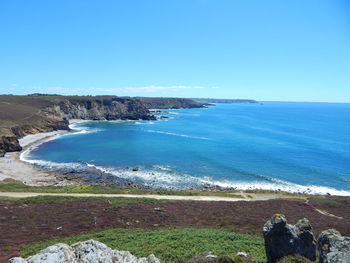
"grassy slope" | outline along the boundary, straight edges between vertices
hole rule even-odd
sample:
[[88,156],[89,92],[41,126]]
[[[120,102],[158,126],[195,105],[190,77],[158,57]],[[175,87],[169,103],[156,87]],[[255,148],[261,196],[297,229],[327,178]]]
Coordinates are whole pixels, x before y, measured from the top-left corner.
[[219,255],[234,255],[238,252],[243,251],[261,261],[265,260],[263,239],[255,236],[233,233],[233,232],[216,229],[169,228],[171,229],[148,230],[140,229],[112,229],[99,232],[81,235],[67,238],[51,240],[36,244],[26,245],[22,246],[22,256],[25,257],[37,253],[42,249],[48,246],[61,242],[71,244],[81,241],[92,239],[102,242],[114,249],[123,250],[127,250],[139,257],[148,255],[152,253],[166,262],[173,262],[182,258],[190,258],[202,253],[211,253]]
[[43,118],[40,115],[40,110],[53,104],[57,99],[57,97],[52,96],[42,97],[15,96],[7,95],[0,95],[0,126],[4,128],[9,128],[15,126],[26,124],[31,124]]

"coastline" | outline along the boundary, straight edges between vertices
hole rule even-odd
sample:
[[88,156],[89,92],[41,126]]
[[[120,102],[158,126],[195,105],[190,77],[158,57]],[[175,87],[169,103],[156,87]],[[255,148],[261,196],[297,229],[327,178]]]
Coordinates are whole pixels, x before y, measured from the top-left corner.
[[[28,160],[24,156],[39,145],[60,136],[67,134],[77,134],[86,131],[81,129],[76,129],[75,125],[87,122],[91,122],[91,120],[78,120],[74,119],[69,121],[70,131],[61,130],[50,132],[39,133],[25,136],[19,140],[20,144],[24,149],[20,152],[12,152],[6,153],[5,157],[0,158],[0,182],[6,179],[18,181],[30,186],[74,186],[90,184],[107,185],[115,185],[124,188],[135,188],[153,190],[159,189],[150,186],[139,184],[130,177],[122,175],[114,173],[97,166],[89,164],[84,168],[79,167],[67,168],[59,168],[55,167],[41,168],[41,164],[35,165],[36,162]],[[258,192],[268,192],[276,194],[286,192],[286,193],[306,195],[315,195],[350,196],[347,192],[335,189],[323,189],[319,186],[307,186],[295,185],[296,189],[292,190],[292,184],[288,185],[289,191],[282,187],[277,187],[261,188],[256,185],[234,185],[223,182],[208,181],[202,178],[203,185],[193,189],[205,192],[216,192],[233,190],[237,191]],[[126,172],[132,175],[136,172],[132,171],[121,171],[122,173]],[[191,190],[192,189],[182,189],[184,190]]]
[[[42,169],[34,165],[29,162],[25,161],[24,155],[34,148],[43,143],[56,137],[65,134],[73,133],[78,132],[73,129],[71,131],[67,131],[61,130],[27,135],[18,140],[23,149],[21,152],[7,152],[4,157],[0,158],[0,181],[8,179],[18,181],[31,186],[49,186],[56,185],[61,181],[56,178],[55,171],[46,169]],[[69,124],[70,128],[73,128],[70,126],[87,121],[81,120],[70,120]]]

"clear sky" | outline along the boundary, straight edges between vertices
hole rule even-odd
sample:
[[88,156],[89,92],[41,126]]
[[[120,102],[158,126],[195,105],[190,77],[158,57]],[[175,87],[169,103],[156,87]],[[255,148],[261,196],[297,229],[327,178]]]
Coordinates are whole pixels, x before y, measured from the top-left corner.
[[39,0],[0,0],[0,93],[25,94],[35,92],[69,94],[106,94],[126,96],[159,96],[233,98],[248,98],[260,100],[308,101],[350,102],[350,1],[344,0],[197,0],[63,0],[56,1]]

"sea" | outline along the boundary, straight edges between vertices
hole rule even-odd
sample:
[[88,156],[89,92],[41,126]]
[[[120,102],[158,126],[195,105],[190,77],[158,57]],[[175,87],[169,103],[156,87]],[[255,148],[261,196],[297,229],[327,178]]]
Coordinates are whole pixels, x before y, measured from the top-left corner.
[[21,158],[29,162],[48,169],[67,167],[76,168],[93,167],[104,173],[121,178],[129,179],[143,185],[156,189],[191,189],[206,186],[217,186],[244,190],[255,189],[272,190],[313,194],[350,195],[350,104],[328,103],[263,102],[254,104],[216,104],[207,108],[154,111],[159,120],[151,121],[88,121],[72,125],[73,132],[54,137],[25,151]]

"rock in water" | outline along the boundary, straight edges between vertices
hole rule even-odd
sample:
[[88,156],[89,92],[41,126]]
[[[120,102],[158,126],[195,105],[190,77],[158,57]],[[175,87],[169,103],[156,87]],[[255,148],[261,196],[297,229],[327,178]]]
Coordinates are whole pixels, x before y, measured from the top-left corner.
[[94,240],[88,240],[83,242],[79,242],[70,246],[63,244],[57,244],[49,247],[41,251],[37,254],[26,259],[16,257],[9,260],[8,263],[118,263],[160,263],[160,260],[152,254],[146,258],[138,258],[127,251],[122,251],[114,250],[102,243]]
[[316,241],[313,234],[311,226],[309,222],[306,218],[299,220],[296,225],[287,224],[287,221],[284,215],[279,214],[275,214],[270,220],[266,222],[263,228],[263,234],[265,242],[266,255],[269,263],[274,263],[286,256],[291,255],[299,255],[307,258],[312,261],[316,260]]
[[318,247],[320,259],[320,263],[350,263],[350,237],[346,237],[342,236],[339,232],[333,229],[328,230],[324,231],[319,235],[318,242]]

